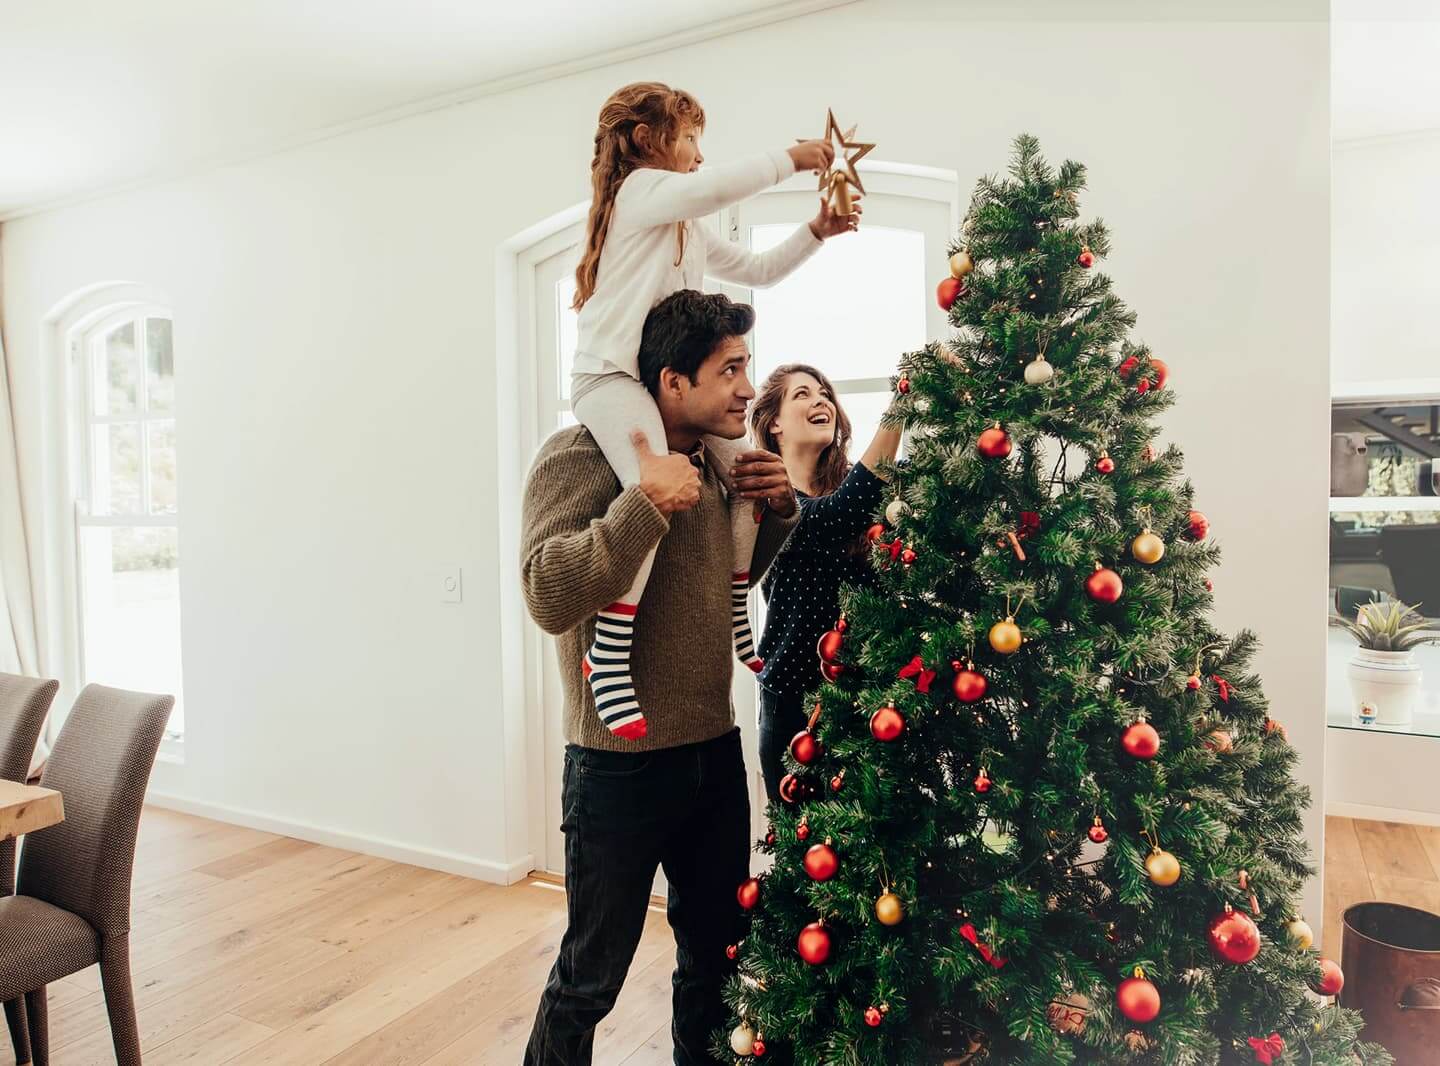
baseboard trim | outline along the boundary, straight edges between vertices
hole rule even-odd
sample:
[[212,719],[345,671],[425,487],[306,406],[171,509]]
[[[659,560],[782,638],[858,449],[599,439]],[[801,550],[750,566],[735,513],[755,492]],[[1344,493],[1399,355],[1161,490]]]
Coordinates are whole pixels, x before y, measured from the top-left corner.
[[147,802],[158,807],[332,847],[339,848],[500,885],[513,885],[526,879],[535,866],[533,857],[527,855],[509,865],[440,850],[418,847],[386,839],[366,836],[295,821],[241,808],[195,800],[167,792],[152,790],[147,793]]
[[1398,823],[1440,827],[1440,812],[1429,812],[1345,802],[1329,801],[1326,805],[1326,814],[1330,816],[1376,821],[1385,821]]

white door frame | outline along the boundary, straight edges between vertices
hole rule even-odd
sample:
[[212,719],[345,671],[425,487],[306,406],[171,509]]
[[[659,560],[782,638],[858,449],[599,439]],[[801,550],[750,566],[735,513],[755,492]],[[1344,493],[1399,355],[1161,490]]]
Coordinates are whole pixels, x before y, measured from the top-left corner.
[[[527,615],[520,586],[520,515],[525,476],[533,456],[551,427],[539,425],[540,368],[535,323],[535,278],[538,265],[573,241],[573,229],[584,222],[589,204],[580,202],[518,233],[496,248],[496,329],[494,405],[497,443],[498,597],[497,609],[501,670],[498,698],[502,714],[505,776],[505,836],[511,882],[545,865],[549,827],[546,765],[545,692],[543,642],[547,638]],[[961,210],[958,177],[952,170],[866,160],[859,168],[871,196],[907,196],[949,204],[953,234],[958,228]],[[814,183],[810,175],[798,175],[766,192],[795,193]],[[723,233],[727,225],[739,226],[738,216],[722,215],[713,220]],[[737,715],[753,714],[753,692],[746,708],[737,701]],[[927,273],[947,266],[927,264]]]

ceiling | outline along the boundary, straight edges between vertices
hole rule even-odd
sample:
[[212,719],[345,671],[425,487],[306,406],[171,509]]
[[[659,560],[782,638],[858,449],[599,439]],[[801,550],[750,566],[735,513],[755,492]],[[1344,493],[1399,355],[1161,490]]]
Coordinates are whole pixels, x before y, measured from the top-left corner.
[[707,36],[835,5],[843,0],[529,0],[517,3],[498,0],[249,0],[240,4],[204,0],[0,0],[0,218],[191,167],[297,143],[324,131],[473,91],[482,93],[550,67],[613,59],[615,51],[661,44],[677,35]]
[[[838,5],[850,0],[552,0],[456,2],[452,0],[251,0],[243,5],[207,0],[0,0],[0,220],[203,165],[302,142],[318,135],[497,89],[566,69]],[[1435,0],[1334,0],[1332,109],[1335,137],[1350,140],[1440,127],[1440,4]],[[1036,17],[1064,17],[1058,6],[1040,4]]]

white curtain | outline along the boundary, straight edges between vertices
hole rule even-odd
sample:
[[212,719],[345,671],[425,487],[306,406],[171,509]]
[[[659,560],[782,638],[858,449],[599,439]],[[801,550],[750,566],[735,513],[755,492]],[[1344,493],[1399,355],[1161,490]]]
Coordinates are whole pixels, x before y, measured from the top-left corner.
[[[9,374],[2,333],[0,331],[0,671],[34,676],[39,673],[36,621],[30,574],[29,555],[22,507],[16,433],[9,384]],[[43,739],[36,751],[32,771],[39,768],[48,753]]]

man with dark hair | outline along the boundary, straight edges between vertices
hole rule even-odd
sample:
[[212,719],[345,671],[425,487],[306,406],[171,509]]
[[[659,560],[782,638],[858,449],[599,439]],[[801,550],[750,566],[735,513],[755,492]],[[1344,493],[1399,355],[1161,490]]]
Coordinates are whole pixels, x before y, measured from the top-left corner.
[[[566,750],[562,799],[569,923],[538,1010],[525,1058],[526,1066],[583,1066],[590,1062],[595,1028],[614,1005],[642,932],[656,869],[663,869],[669,886],[668,917],[677,942],[672,1031],[676,1064],[713,1064],[708,1047],[713,1030],[725,1022],[722,983],[733,968],[724,951],[739,935],[736,887],[748,876],[750,827],[747,781],[731,698],[731,526],[725,474],[702,444],[706,434],[734,440],[744,435],[746,410],[755,394],[747,376],[752,309],[721,296],[681,289],[656,306],[646,320],[639,352],[640,374],[661,412],[670,454],[656,455],[637,432],[641,482],[624,490],[588,429],[562,429],[542,446],[526,483],[522,536],[522,585],[530,612],[542,629],[556,635],[564,685]],[[658,552],[635,626],[631,656],[634,684],[646,709],[648,734],[636,742],[615,737],[599,718],[580,664],[593,639],[596,613],[629,586],[652,548]],[[733,474],[734,492],[767,503],[749,572],[757,582],[781,547],[799,513],[781,458],[758,450],[742,454]]]

